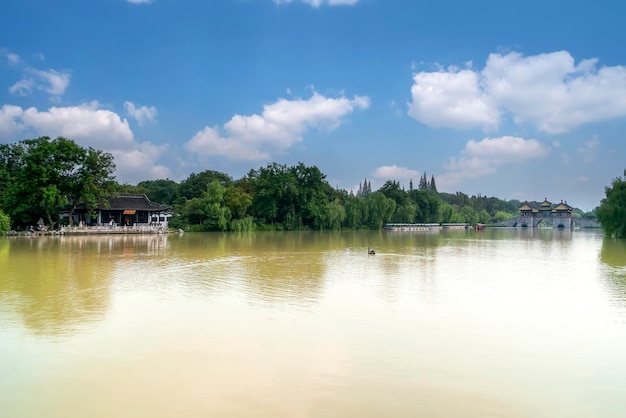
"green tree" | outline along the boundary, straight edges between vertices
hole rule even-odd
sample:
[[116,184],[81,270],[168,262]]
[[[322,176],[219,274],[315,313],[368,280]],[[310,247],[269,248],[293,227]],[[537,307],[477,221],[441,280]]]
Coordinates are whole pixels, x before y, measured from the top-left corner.
[[597,211],[598,219],[601,224],[603,230],[607,236],[619,238],[626,238],[626,182],[623,178],[619,177],[613,180],[611,186],[605,188],[605,193],[606,197],[602,200],[600,205]]
[[391,220],[396,207],[396,203],[393,199],[387,198],[384,194],[377,190],[366,198],[367,214],[368,216],[365,224],[370,228],[375,229],[379,229],[383,227],[383,225]]
[[171,205],[175,203],[179,196],[179,184],[172,180],[168,179],[158,179],[156,180],[150,180],[142,181],[137,184],[138,187],[144,190],[143,192],[151,201],[166,205]]
[[218,230],[225,231],[228,229],[232,214],[231,210],[227,207],[224,200],[224,196],[226,192],[226,187],[216,180],[214,180],[209,183],[205,197],[206,205],[206,218],[205,229],[210,230]]
[[252,198],[250,194],[245,191],[242,188],[231,185],[226,188],[224,196],[224,201],[226,205],[230,210],[234,218],[241,219],[245,218],[248,210],[252,203]]
[[478,213],[476,211],[473,207],[469,206],[464,206],[459,212],[463,221],[471,225],[476,225],[474,224],[478,223],[479,217]]
[[212,170],[207,170],[200,173],[191,173],[188,178],[182,181],[179,186],[179,195],[189,199],[200,197],[206,192],[209,183],[215,180],[219,182],[224,186],[229,185],[232,181],[231,177],[226,174]]
[[431,175],[431,180],[429,184],[429,189],[434,192],[437,193],[437,189],[434,177],[434,175]]
[[360,197],[351,195],[346,197],[344,205],[346,214],[344,223],[347,228],[352,229],[359,229],[364,227],[364,220],[368,218],[367,207],[365,203],[365,198]]
[[515,217],[514,215],[504,211],[497,211],[493,217],[493,221],[495,222],[499,222]]
[[442,222],[441,217],[440,207],[443,203],[437,194],[430,190],[426,189],[421,189],[417,190],[414,190],[408,193],[410,197],[417,205],[416,220],[417,222],[426,223],[438,223]]
[[3,234],[8,232],[11,228],[11,222],[10,217],[6,214],[0,209],[0,234]]
[[[10,215],[16,222],[31,223],[40,217],[45,218],[51,228],[55,225],[60,211],[69,204],[71,214],[78,204],[84,203],[87,207],[94,206],[99,198],[108,193],[114,167],[111,156],[96,150],[83,148],[72,141],[61,137],[54,139],[47,137],[25,140],[11,146],[12,150],[8,154],[11,159],[10,164],[5,160],[2,164],[4,170],[8,170],[10,181],[3,197],[5,208],[10,208]],[[6,146],[1,154],[7,157]]]
[[491,220],[491,215],[484,209],[483,209],[479,211],[478,216],[478,222],[485,224],[490,222],[489,221]]
[[325,223],[322,228],[327,228],[332,230],[336,230],[341,229],[342,224],[346,218],[346,210],[344,206],[337,197],[331,202],[326,203],[326,210]]
[[115,185],[113,174],[115,167],[112,155],[92,148],[82,149],[78,152],[79,158],[71,173],[67,173],[64,177],[63,187],[66,199],[68,200],[70,210],[69,222],[71,226],[73,223],[73,214],[78,205],[83,204],[89,212],[94,212],[101,200],[106,196],[111,194]]

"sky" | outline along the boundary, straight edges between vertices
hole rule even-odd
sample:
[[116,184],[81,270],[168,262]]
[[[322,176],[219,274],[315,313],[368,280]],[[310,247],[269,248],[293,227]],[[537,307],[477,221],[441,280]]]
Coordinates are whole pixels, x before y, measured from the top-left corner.
[[393,179],[408,189],[411,178],[416,186],[423,173],[434,176],[438,191],[497,197],[503,199],[564,201],[587,212],[599,205],[607,185],[626,170],[626,2],[522,1],[306,0],[3,0],[0,15],[0,143],[15,143],[26,138],[64,136],[82,145],[110,152],[115,157],[117,182],[133,184],[146,180],[169,178],[178,182],[203,170],[217,170],[237,179],[270,163],[317,166],[333,187],[355,191],[366,177],[374,190]]

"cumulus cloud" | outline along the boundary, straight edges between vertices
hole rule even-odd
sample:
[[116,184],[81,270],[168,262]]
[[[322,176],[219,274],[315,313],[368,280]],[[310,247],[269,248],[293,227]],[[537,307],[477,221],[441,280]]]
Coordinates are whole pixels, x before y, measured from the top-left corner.
[[64,107],[52,107],[47,110],[39,110],[33,107],[24,109],[18,106],[4,105],[0,110],[0,142],[14,142],[17,134],[57,137],[62,136],[77,142],[83,146],[87,146],[109,152],[114,156],[117,168],[116,175],[124,181],[137,181],[156,178],[165,178],[169,176],[169,170],[165,167],[156,163],[159,157],[168,149],[163,146],[157,146],[150,143],[137,143],[127,121],[111,110],[101,109],[97,101],[78,106]]
[[536,140],[509,136],[504,136],[497,138],[485,138],[480,141],[472,140],[468,141],[460,157],[451,157],[444,167],[446,172],[437,177],[438,185],[443,188],[447,188],[457,185],[464,179],[481,177],[498,172],[498,166],[510,164],[518,164],[530,160],[544,158],[549,152],[549,148]]
[[157,114],[157,109],[153,106],[143,106],[137,107],[133,102],[127,101],[124,103],[124,107],[126,110],[128,115],[136,119],[139,125],[143,125],[147,122],[155,122]]
[[281,99],[274,103],[265,105],[262,113],[249,116],[235,115],[224,125],[222,131],[217,127],[206,127],[185,144],[187,151],[194,153],[200,157],[217,156],[224,156],[232,160],[261,160],[270,158],[271,153],[283,153],[295,143],[302,141],[302,137],[308,129],[313,128],[333,130],[340,125],[343,117],[351,113],[357,108],[364,109],[369,108],[369,97],[357,96],[351,99],[345,97],[333,98],[326,97],[314,91],[312,97],[307,100],[298,99],[291,100]]
[[586,59],[577,63],[566,50],[533,56],[524,56],[516,51],[505,54],[494,53],[489,55],[485,67],[480,71],[469,68],[461,70],[455,67],[429,72],[423,71],[413,75],[414,84],[411,89],[412,100],[409,104],[409,115],[427,125],[461,128],[478,127],[488,130],[498,127],[503,115],[511,115],[516,124],[530,123],[540,130],[550,134],[565,133],[581,125],[626,116],[626,66],[598,67],[598,59]]
[[20,132],[24,128],[21,122],[20,118],[23,113],[23,109],[18,106],[8,105],[4,105],[0,110],[0,140],[5,139],[13,138],[16,133]]
[[489,97],[481,88],[479,81],[479,74],[469,69],[459,71],[452,69],[448,71],[441,71],[428,73],[424,72],[413,75],[414,83],[411,90],[413,100],[409,105],[409,115],[421,122],[433,126],[447,126],[452,125],[459,128],[469,128],[475,126],[483,126],[487,128],[496,128],[499,122],[500,113]]
[[406,181],[414,178],[418,179],[420,175],[418,171],[409,169],[405,167],[398,167],[396,164],[391,166],[383,166],[379,167],[374,171],[373,176],[376,178],[384,181],[389,180]]
[[525,139],[518,137],[504,136],[497,138],[485,138],[480,141],[470,140],[466,145],[464,152],[468,155],[489,160],[496,164],[515,163],[530,159],[534,159],[544,157],[548,152],[548,148],[537,140],[533,139]]
[[45,111],[41,111],[33,107],[26,109],[21,116],[24,126],[31,128],[39,134],[53,137],[62,136],[96,148],[105,148],[109,149],[128,146],[134,142],[133,134],[126,119],[121,119],[118,114],[109,110],[101,109],[96,101],[84,105],[69,107],[52,107]]
[[137,145],[134,149],[124,150],[116,150],[112,151],[115,161],[117,169],[116,175],[120,178],[135,182],[152,179],[162,179],[170,177],[170,170],[166,166],[155,163],[158,159],[163,154],[168,150],[168,146],[164,145],[160,146],[145,142]]
[[[326,4],[330,6],[349,5],[355,5],[360,0],[299,0],[303,3],[308,4],[316,8],[320,7],[322,5]],[[275,3],[279,5],[282,4],[289,4],[293,2],[298,0],[274,0]]]

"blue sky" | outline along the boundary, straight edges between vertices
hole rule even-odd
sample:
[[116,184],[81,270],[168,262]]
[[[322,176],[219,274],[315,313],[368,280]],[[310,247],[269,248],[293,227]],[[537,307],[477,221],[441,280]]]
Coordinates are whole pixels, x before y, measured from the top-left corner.
[[626,7],[618,2],[542,1],[508,2],[497,1],[321,0],[4,0],[0,12],[0,143],[11,143],[40,135],[65,136],[83,145],[109,151],[115,156],[117,181],[132,183],[148,179],[167,178],[180,181],[191,173],[210,169],[227,173],[235,179],[270,162],[317,165],[332,185],[351,190],[367,177],[375,190],[389,179],[416,184],[423,171],[435,176],[439,191],[495,196],[506,199],[565,201],[586,211],[600,204],[606,186],[626,169],[626,25]]

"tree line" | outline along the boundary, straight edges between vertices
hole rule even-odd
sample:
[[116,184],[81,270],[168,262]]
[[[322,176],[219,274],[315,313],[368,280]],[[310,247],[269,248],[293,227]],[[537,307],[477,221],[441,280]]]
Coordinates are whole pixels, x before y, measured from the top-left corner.
[[40,137],[0,146],[0,228],[8,223],[12,229],[30,225],[42,217],[51,228],[59,225],[59,212],[67,211],[71,214],[80,205],[92,211],[116,193],[138,193],[147,195],[151,201],[170,206],[175,214],[169,226],[194,231],[295,230],[380,229],[387,223],[492,223],[516,216],[522,202],[482,196],[469,196],[460,192],[453,194],[437,192],[434,176],[424,173],[415,189],[412,178],[407,191],[398,181],[388,180],[378,190],[372,191],[371,182],[366,179],[355,193],[332,187],[318,168],[301,163],[291,166],[275,163],[251,170],[241,178],[235,179],[225,173],[209,170],[191,174],[180,182],[164,179],[142,181],[135,185],[117,183],[113,175],[115,168],[113,157],[109,154],[95,149],[82,147],[67,138]]

